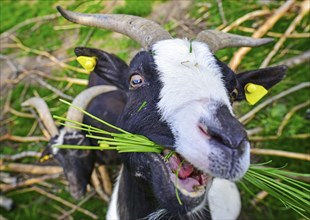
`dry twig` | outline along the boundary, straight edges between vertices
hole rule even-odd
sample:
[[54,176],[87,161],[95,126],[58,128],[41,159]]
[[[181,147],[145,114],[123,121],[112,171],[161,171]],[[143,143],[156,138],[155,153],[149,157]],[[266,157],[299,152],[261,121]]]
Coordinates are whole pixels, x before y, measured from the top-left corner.
[[41,182],[45,180],[58,178],[61,175],[59,174],[54,174],[50,175],[46,175],[39,177],[35,178],[31,178],[26,180],[22,182],[18,182],[18,183],[14,185],[0,184],[0,188],[2,192],[5,192],[17,189],[18,188],[19,188],[36,184],[37,183]]
[[0,142],[3,141],[7,140],[19,142],[36,142],[45,141],[45,142],[49,140],[46,137],[42,136],[35,136],[27,137],[17,136],[9,134],[4,134],[6,135],[0,136]]
[[44,87],[50,90],[56,94],[60,97],[67,99],[71,101],[73,100],[73,97],[65,94],[61,91],[47,83],[41,79],[36,77],[34,77],[35,80]]
[[[291,33],[285,36],[288,38],[308,38],[310,37],[310,33]],[[247,27],[239,26],[235,28],[237,29],[244,32],[252,33],[256,31],[256,29]],[[269,32],[267,32],[266,35],[271,37],[280,38],[283,36],[283,33]]]
[[260,67],[260,68],[264,68],[267,67],[271,60],[274,56],[279,50],[286,40],[287,39],[287,35],[291,34],[295,29],[297,25],[301,22],[302,18],[308,13],[310,9],[310,5],[309,0],[305,0],[301,3],[300,8],[301,6],[301,10],[300,12],[293,21],[283,35],[276,44],[273,49],[267,56],[262,63]]
[[45,20],[51,20],[61,16],[57,12],[56,14],[52,14],[43,16],[36,17],[28,19],[16,25],[7,31],[3,33],[0,35],[0,39],[2,39],[8,37],[18,30],[20,28],[35,22],[41,22]]
[[[280,137],[276,135],[272,135],[270,136],[259,136],[249,137],[250,141],[257,142],[267,141],[276,140]],[[289,136],[286,136],[282,138],[293,139],[306,139],[310,138],[310,133],[305,133],[301,134],[297,134]]]
[[[64,214],[67,213],[67,210],[60,206],[55,204],[53,204],[52,207],[59,211],[62,216]],[[56,219],[59,219],[59,215],[55,213],[56,214],[45,213],[49,215],[50,215]],[[71,215],[67,215],[66,218],[66,220],[74,220],[74,219]]]
[[47,174],[51,175],[54,174],[58,174],[63,173],[63,169],[61,167],[57,166],[50,166],[34,165],[30,164],[14,163],[4,163],[6,164],[1,164],[0,169],[0,171],[6,171],[13,172],[26,173],[38,175]]
[[[259,38],[263,36],[268,30],[272,28],[279,19],[291,8],[295,1],[293,0],[288,0],[288,1],[275,11],[271,17],[266,20],[266,21],[258,30],[253,33],[252,37],[255,38]],[[252,49],[249,47],[242,47],[244,48],[240,48],[234,55],[229,64],[230,67],[234,70],[236,70],[244,56]]]
[[112,195],[112,185],[109,174],[105,166],[103,165],[99,165],[101,166],[97,166],[99,167],[97,168],[101,177],[101,179],[103,183],[103,187],[105,192],[110,196]]
[[260,155],[277,156],[289,158],[303,160],[310,161],[310,156],[309,154],[305,154],[292,152],[283,151],[270,149],[259,149],[255,148],[251,149],[251,151],[252,154]]
[[90,192],[90,193],[86,195],[86,197],[77,204],[76,207],[75,207],[68,211],[64,213],[63,214],[62,216],[58,217],[59,220],[66,219],[68,219],[66,218],[75,212],[78,209],[76,208],[81,206],[91,198],[95,195],[95,191],[94,191]]
[[[308,50],[303,53],[299,55],[282,61],[274,65],[285,65],[289,67],[290,68],[292,68],[296,66],[304,63],[308,63],[309,66],[310,58],[310,50]],[[310,36],[309,37],[310,39]]]
[[222,0],[217,0],[217,3],[219,10],[222,22],[223,25],[226,25],[227,23],[227,19],[226,21],[225,14],[223,8]]
[[238,26],[244,22],[248,20],[252,19],[256,17],[263,16],[271,13],[270,12],[269,10],[256,10],[258,11],[254,11],[247,14],[239,18],[231,24],[220,31],[224,32],[228,32],[234,28]]
[[84,79],[72,78],[66,76],[62,77],[53,76],[45,73],[41,71],[35,70],[29,70],[29,73],[33,73],[42,77],[53,80],[58,81],[63,81],[74,84],[81,85],[86,85],[88,84],[88,80]]
[[293,108],[292,109],[291,111],[286,114],[281,123],[279,127],[277,132],[277,136],[281,136],[284,128],[286,126],[290,119],[294,114],[296,112],[301,109],[307,107],[305,106],[310,105],[310,100],[307,100],[307,101],[298,105]]
[[56,57],[45,51],[41,51],[36,49],[30,48],[24,45],[17,37],[13,36],[9,37],[17,43],[15,44],[6,45],[6,47],[18,48],[30,53],[33,53],[42,56],[46,57],[56,64],[60,66],[65,69],[72,70],[81,73],[88,74],[88,72],[86,70],[72,66],[62,62],[56,58]]
[[11,155],[0,155],[0,159],[6,160],[13,161],[25,158],[26,157],[34,157],[39,158],[41,155],[41,153],[34,151],[24,151],[22,152],[17,154]]
[[28,114],[26,113],[20,112],[10,107],[9,106],[9,111],[10,113],[19,117],[28,118],[35,118],[32,114]]
[[97,218],[99,217],[94,214],[85,209],[82,208],[63,199],[52,194],[47,192],[40,188],[35,186],[34,185],[31,189],[49,198],[61,203],[66,206],[76,210],[92,218],[93,219],[99,219]]
[[103,189],[101,188],[101,184],[96,173],[96,170],[93,170],[91,177],[92,185],[94,186],[95,190],[98,194],[105,202],[109,202],[109,198],[105,193]]

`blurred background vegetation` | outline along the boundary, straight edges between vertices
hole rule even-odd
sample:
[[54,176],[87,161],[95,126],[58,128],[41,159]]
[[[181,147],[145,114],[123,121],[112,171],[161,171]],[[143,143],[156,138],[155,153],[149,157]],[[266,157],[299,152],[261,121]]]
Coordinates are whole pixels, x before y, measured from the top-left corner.
[[[27,109],[21,107],[22,102],[33,96],[40,96],[46,101],[53,115],[64,115],[68,106],[59,103],[59,98],[70,100],[86,87],[88,77],[76,62],[73,51],[76,46],[96,47],[115,54],[128,62],[140,48],[138,44],[125,36],[107,31],[73,24],[60,17],[56,10],[57,5],[72,10],[87,13],[123,13],[147,17],[161,24],[174,36],[192,39],[203,29],[217,29],[248,36],[257,35],[262,26],[268,26],[262,37],[272,37],[276,40],[268,45],[250,50],[245,56],[240,55],[239,49],[227,49],[217,52],[218,59],[230,64],[237,72],[259,68],[263,62],[272,65],[283,62],[290,65],[286,78],[269,92],[257,105],[251,106],[244,102],[235,105],[236,112],[251,134],[252,147],[256,149],[272,149],[283,152],[281,156],[269,155],[261,155],[265,152],[253,154],[252,163],[272,161],[271,166],[302,173],[309,173],[309,155],[310,117],[309,100],[310,94],[309,85],[310,73],[309,58],[310,38],[309,7],[310,1],[250,0],[214,0],[142,1],[67,0],[0,0],[0,68],[1,98],[0,131],[1,195],[13,200],[14,209],[10,210],[1,207],[0,219],[90,219],[97,215],[101,220],[105,215],[108,205],[96,194],[91,192],[80,202],[71,198],[67,190],[67,184],[63,176],[46,173],[44,176],[10,168],[11,164],[41,166],[52,164],[52,161],[43,163],[38,162],[39,153],[45,148],[47,137],[43,134],[35,115]],[[254,188],[253,193],[261,196],[257,199],[242,190],[243,210],[239,219],[302,219],[299,215],[283,206],[280,202]],[[24,152],[33,152],[32,156],[15,159],[11,156]],[[275,52],[270,61],[264,61],[273,50]],[[86,214],[77,207],[87,210],[92,214]],[[291,159],[290,152],[295,152],[297,156]],[[272,24],[271,20],[277,14],[277,20]],[[261,103],[267,103],[260,109],[256,109]],[[309,183],[308,177],[301,180]],[[289,91],[296,86],[296,92]],[[40,179],[33,182],[26,182],[34,179]],[[294,63],[290,62],[290,58],[294,59]],[[297,174],[296,179],[302,179]],[[235,63],[239,58],[240,64]]]

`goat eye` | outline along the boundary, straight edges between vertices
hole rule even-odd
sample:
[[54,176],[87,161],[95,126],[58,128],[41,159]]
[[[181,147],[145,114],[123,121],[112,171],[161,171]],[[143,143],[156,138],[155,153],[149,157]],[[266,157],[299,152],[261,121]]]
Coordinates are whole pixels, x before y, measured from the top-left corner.
[[141,86],[142,84],[143,86],[144,80],[144,79],[141,75],[135,74],[131,76],[130,81],[130,86],[133,88],[137,88]]
[[238,95],[238,90],[236,88],[231,92],[230,96],[232,101],[236,100],[236,99]]

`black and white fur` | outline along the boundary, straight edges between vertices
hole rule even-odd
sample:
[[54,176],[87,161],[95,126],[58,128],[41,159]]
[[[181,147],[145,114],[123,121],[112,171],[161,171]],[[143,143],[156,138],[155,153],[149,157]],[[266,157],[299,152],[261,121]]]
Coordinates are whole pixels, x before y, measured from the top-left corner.
[[[78,48],[80,55],[91,56],[97,56],[99,62],[94,71],[104,79],[117,86],[126,97],[126,104],[118,119],[117,125],[132,133],[144,135],[153,141],[169,149],[174,150],[197,169],[213,177],[227,179],[222,181],[224,188],[233,187],[226,180],[235,181],[243,177],[249,166],[249,151],[250,146],[245,131],[242,126],[234,116],[231,105],[232,101],[239,101],[244,99],[244,86],[249,82],[261,85],[268,89],[277,83],[283,78],[286,68],[282,66],[263,69],[236,74],[214,56],[210,51],[207,44],[199,42],[177,39],[159,41],[153,46],[151,51],[142,51],[135,56],[128,67],[115,56],[97,49],[85,48]],[[123,166],[115,186],[108,212],[107,219],[210,219],[209,202],[215,199],[211,180],[206,189],[190,192],[179,188],[182,205],[177,201],[175,190],[176,183],[161,155],[150,153],[130,153],[121,155]],[[232,215],[227,218],[237,218],[239,210],[225,212]],[[216,210],[213,214],[211,209],[212,217],[220,216]],[[138,111],[143,102],[147,103],[145,107]],[[231,191],[227,188],[227,192],[236,192],[235,188]]]

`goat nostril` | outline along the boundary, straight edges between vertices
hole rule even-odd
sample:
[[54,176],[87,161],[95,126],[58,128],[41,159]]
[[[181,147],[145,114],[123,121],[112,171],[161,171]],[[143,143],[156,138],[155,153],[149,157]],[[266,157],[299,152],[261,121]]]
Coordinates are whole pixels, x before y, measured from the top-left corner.
[[244,139],[245,140],[242,140],[237,149],[239,155],[243,155],[246,150],[246,149],[248,145],[248,141]]
[[198,126],[200,130],[203,134],[204,135],[209,139],[211,138],[216,141],[222,144],[230,147],[232,146],[231,143],[228,138],[224,135],[220,129],[210,126],[209,127],[203,124],[199,124],[199,126]]
[[201,124],[200,123],[198,127],[199,129],[203,134],[209,138],[210,136],[208,132],[208,130],[207,126]]

